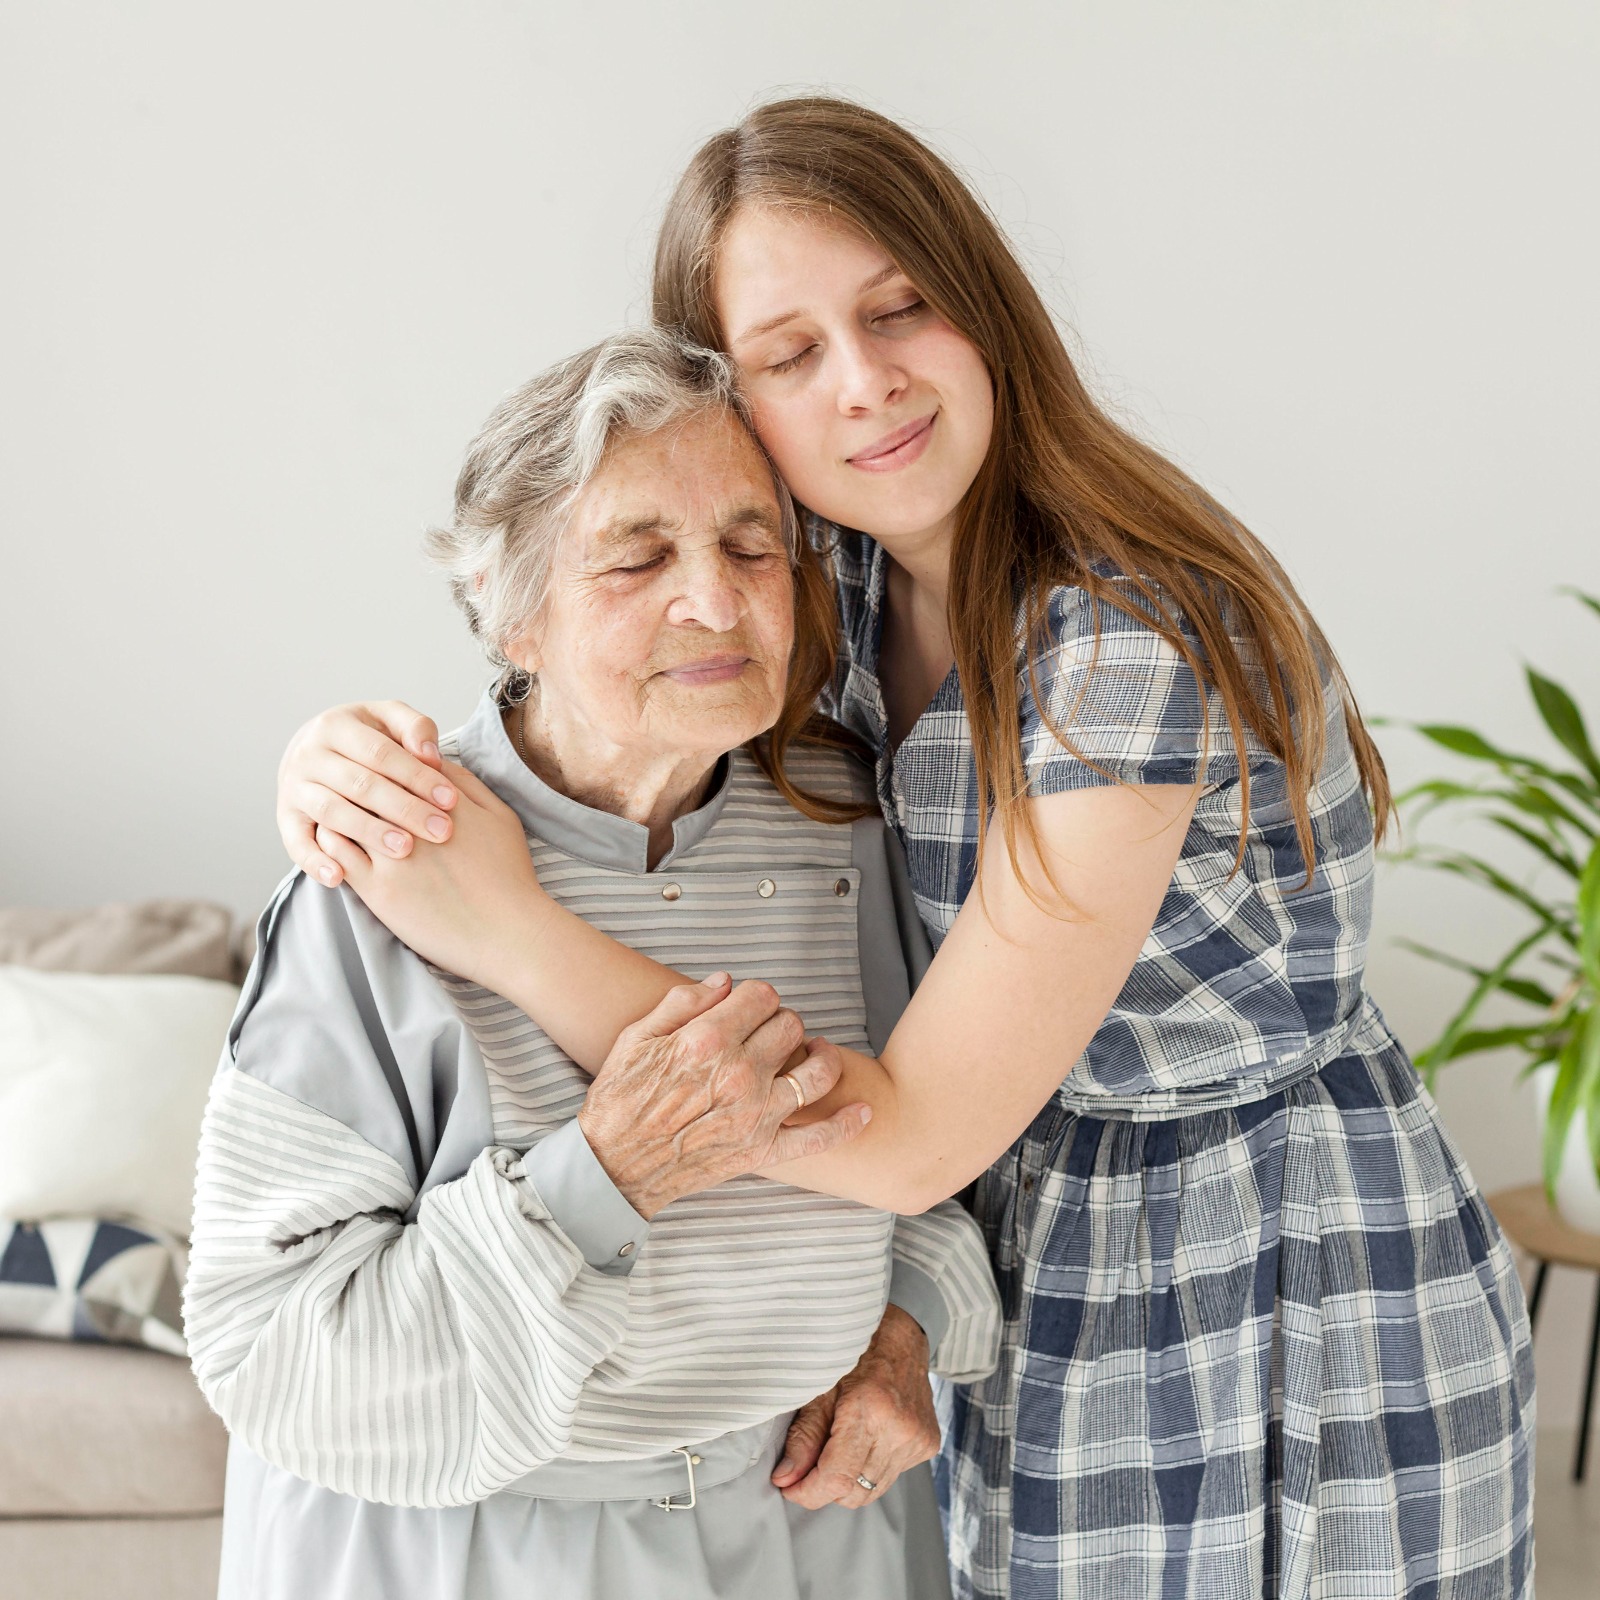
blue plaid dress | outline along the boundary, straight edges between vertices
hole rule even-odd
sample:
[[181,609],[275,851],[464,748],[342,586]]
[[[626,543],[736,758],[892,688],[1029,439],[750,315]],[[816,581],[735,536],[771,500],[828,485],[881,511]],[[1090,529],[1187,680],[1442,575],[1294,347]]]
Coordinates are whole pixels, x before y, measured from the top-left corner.
[[[1305,890],[1281,764],[1251,745],[1252,817],[1244,869],[1233,874],[1240,820],[1240,760],[1218,707],[1209,712],[1178,652],[1115,607],[1101,606],[1099,662],[1088,672],[1096,617],[1083,590],[1064,586],[1050,600],[1050,644],[1036,672],[1047,710],[1104,773],[1068,753],[1046,727],[1023,674],[1023,746],[1034,795],[1111,782],[1202,784],[1202,793],[1168,894],[1121,996],[1054,1098],[974,1190],[1007,1311],[1002,1365],[990,1380],[945,1394],[942,1464],[956,1596],[1049,1600],[1338,1600],[1398,1596],[1458,1600],[1532,1596],[1533,1373],[1524,1299],[1505,1243],[1412,1067],[1362,986],[1373,886],[1372,829],[1336,694],[1327,696],[1327,759],[1311,798],[1317,873]],[[919,909],[935,941],[947,933],[974,880],[978,812],[961,689],[954,670],[892,756],[877,672],[885,557],[875,541],[821,525],[815,533],[833,553],[845,642],[830,710],[876,750],[878,798],[906,848]]]

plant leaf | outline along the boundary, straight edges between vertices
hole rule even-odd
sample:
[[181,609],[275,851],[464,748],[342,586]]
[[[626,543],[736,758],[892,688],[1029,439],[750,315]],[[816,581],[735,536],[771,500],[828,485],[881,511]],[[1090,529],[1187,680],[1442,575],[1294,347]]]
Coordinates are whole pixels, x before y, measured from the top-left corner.
[[1525,668],[1527,681],[1543,720],[1561,745],[1581,762],[1591,774],[1600,780],[1600,760],[1590,743],[1582,715],[1576,703],[1564,687],[1530,667]]
[[1527,1046],[1536,1041],[1542,1043],[1550,1039],[1552,1030],[1549,1023],[1542,1022],[1537,1024],[1465,1031],[1456,1038],[1448,1055],[1434,1060],[1433,1064],[1440,1065],[1472,1055],[1512,1046]]
[[1590,1011],[1583,1019],[1586,1024],[1582,1057],[1582,1087],[1579,1100],[1585,1112],[1588,1149],[1597,1180],[1600,1181],[1600,1024],[1595,1023],[1594,1014]]
[[1487,820],[1493,825],[1512,834],[1544,858],[1569,876],[1577,878],[1581,871],[1580,863],[1563,847],[1513,819],[1491,813]]
[[[1407,938],[1397,938],[1394,942],[1399,946],[1442,965],[1480,979],[1493,976],[1489,971],[1452,954]],[[1508,974],[1498,980],[1497,986],[1499,990],[1518,999],[1545,1009],[1553,1009],[1557,999],[1552,992],[1529,979]]]
[[1530,891],[1516,883],[1490,864],[1466,853],[1417,849],[1411,857],[1432,869],[1451,873],[1492,889],[1526,909],[1547,929],[1558,934],[1565,942],[1575,945],[1576,939],[1572,924],[1563,911],[1549,907]]
[[1600,787],[1577,774],[1549,771],[1541,775],[1560,786],[1589,809],[1600,815]]
[[1533,774],[1547,781],[1558,782],[1573,792],[1592,809],[1600,810],[1600,790],[1585,776],[1561,771],[1530,756],[1501,749],[1476,731],[1461,725],[1447,724],[1410,724],[1413,730],[1441,746],[1467,758],[1491,762],[1509,776]]
[[1446,779],[1429,780],[1415,784],[1395,797],[1395,805],[1407,814],[1410,825],[1418,824],[1435,811],[1452,802],[1471,803],[1498,800],[1546,823],[1554,837],[1558,832],[1558,825],[1564,824],[1580,831],[1588,838],[1596,837],[1596,828],[1543,786],[1544,780],[1527,775],[1508,772],[1509,787],[1474,785]]
[[1561,586],[1558,592],[1575,598],[1600,616],[1600,599],[1574,586]]
[[1528,1079],[1541,1066],[1553,1063],[1558,1060],[1558,1052],[1548,1051],[1529,1058],[1518,1072],[1517,1081],[1521,1083]]
[[1528,1004],[1543,1006],[1553,1009],[1556,1003],[1556,997],[1542,986],[1527,978],[1514,976],[1510,976],[1501,980],[1499,987],[1501,991]]
[[1432,742],[1454,753],[1473,759],[1488,761],[1500,766],[1515,762],[1518,758],[1507,755],[1473,730],[1460,725],[1438,724],[1414,724],[1414,730]]
[[1543,818],[1552,824],[1563,823],[1580,831],[1588,838],[1596,837],[1596,828],[1554,797],[1534,779],[1523,777],[1512,789],[1487,791],[1493,797],[1502,799],[1527,814]]
[[1575,977],[1581,971],[1578,963],[1561,951],[1546,949],[1538,952],[1537,959],[1543,963]]
[[1483,798],[1491,792],[1476,786],[1445,779],[1423,781],[1395,796],[1395,805],[1403,807],[1413,806],[1420,800],[1427,799],[1436,802],[1455,799],[1474,800]]
[[1600,841],[1590,852],[1579,883],[1576,908],[1579,927],[1578,950],[1579,958],[1592,989],[1600,992]]
[[1439,1038],[1416,1057],[1416,1064],[1427,1073],[1454,1057],[1457,1044],[1477,1010],[1526,952],[1546,935],[1547,929],[1540,927],[1527,935],[1510,949],[1474,986],[1467,999],[1447,1024]]
[[1571,1123],[1581,1099],[1584,1046],[1587,1035],[1591,1032],[1592,1015],[1585,1014],[1569,1036],[1558,1058],[1557,1074],[1547,1113],[1542,1155],[1542,1167],[1547,1197],[1554,1205],[1556,1184]]

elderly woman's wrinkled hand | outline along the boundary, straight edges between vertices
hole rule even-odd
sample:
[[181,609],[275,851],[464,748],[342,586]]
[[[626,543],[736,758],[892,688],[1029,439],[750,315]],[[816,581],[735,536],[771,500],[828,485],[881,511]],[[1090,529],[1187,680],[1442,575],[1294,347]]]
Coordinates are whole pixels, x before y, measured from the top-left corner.
[[588,1144],[623,1196],[647,1220],[673,1200],[767,1166],[823,1153],[856,1136],[870,1119],[869,1107],[850,1104],[821,1120],[787,1127],[787,1120],[831,1091],[842,1071],[842,1058],[827,1040],[805,1040],[801,1019],[783,1007],[771,985],[754,980],[732,987],[728,974],[717,974],[700,984],[675,986],[649,1015],[623,1031],[592,1085],[578,1119]]
[[862,1360],[835,1387],[800,1409],[790,1427],[783,1456],[771,1478],[788,1501],[812,1510],[834,1503],[854,1510],[881,1497],[900,1474],[933,1457],[939,1450],[940,1434],[929,1381],[929,1347],[921,1326],[903,1309],[890,1304]]
[[488,983],[492,960],[510,940],[511,932],[527,921],[530,906],[541,894],[519,815],[470,771],[445,760],[441,776],[455,787],[454,836],[447,846],[422,840],[403,858],[369,854],[339,834],[319,827],[316,844],[338,862],[346,882],[387,928],[432,964],[463,977]]

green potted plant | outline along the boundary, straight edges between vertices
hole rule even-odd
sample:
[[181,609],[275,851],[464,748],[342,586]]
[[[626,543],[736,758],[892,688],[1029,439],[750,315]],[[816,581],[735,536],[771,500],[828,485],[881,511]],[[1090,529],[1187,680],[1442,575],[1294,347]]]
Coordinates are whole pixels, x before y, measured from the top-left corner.
[[[1484,1052],[1508,1048],[1522,1055],[1543,1107],[1542,1172],[1551,1200],[1572,1224],[1600,1232],[1600,810],[1600,761],[1577,702],[1565,688],[1529,666],[1526,680],[1540,717],[1569,760],[1550,762],[1507,750],[1467,726],[1409,723],[1425,739],[1475,765],[1468,778],[1440,777],[1417,784],[1397,797],[1406,843],[1393,857],[1465,879],[1514,906],[1526,925],[1498,960],[1482,967],[1452,952],[1404,940],[1406,947],[1471,979],[1464,998],[1439,1035],[1414,1058],[1431,1089],[1442,1066]],[[1478,817],[1514,841],[1531,870],[1520,878],[1472,851],[1425,842],[1426,822],[1441,813]],[[1565,590],[1599,617],[1600,599],[1577,590]],[[1484,1008],[1498,1000],[1497,1009],[1505,1020],[1483,1021]]]

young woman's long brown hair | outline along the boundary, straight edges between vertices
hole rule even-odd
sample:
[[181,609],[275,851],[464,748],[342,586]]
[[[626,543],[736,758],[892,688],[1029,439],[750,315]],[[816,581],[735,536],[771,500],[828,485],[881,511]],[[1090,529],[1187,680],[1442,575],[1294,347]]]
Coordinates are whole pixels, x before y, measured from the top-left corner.
[[[1024,595],[1029,673],[1034,672],[1051,588],[1068,583],[1136,617],[1181,653],[1207,695],[1218,695],[1240,762],[1243,816],[1236,868],[1243,860],[1251,799],[1245,729],[1282,763],[1308,883],[1315,863],[1308,796],[1325,756],[1322,673],[1343,701],[1350,742],[1380,839],[1391,805],[1385,769],[1330,647],[1276,559],[1185,474],[1111,420],[1095,403],[1075,370],[1056,325],[990,214],[949,165],[899,124],[861,105],[830,97],[801,97],[764,105],[699,148],[670,200],[659,236],[653,276],[654,319],[707,346],[727,348],[712,296],[719,239],[737,206],[748,203],[807,209],[853,225],[890,255],[932,307],[983,353],[995,390],[994,429],[988,457],[958,511],[951,557],[949,626],[971,734],[978,792],[998,815],[1012,862],[1024,834],[1036,845],[1021,747],[1015,597]],[[1054,729],[1070,751],[1071,725]],[[1123,575],[1126,587],[1107,582],[1107,569]]]

